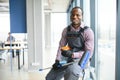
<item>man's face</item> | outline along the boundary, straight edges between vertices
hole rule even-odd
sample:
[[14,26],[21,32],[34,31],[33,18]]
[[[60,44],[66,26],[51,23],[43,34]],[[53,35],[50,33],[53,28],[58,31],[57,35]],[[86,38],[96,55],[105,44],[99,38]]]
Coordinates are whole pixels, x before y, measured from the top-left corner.
[[71,15],[70,18],[73,26],[76,25],[80,25],[82,20],[82,10],[78,8],[76,8],[71,11]]

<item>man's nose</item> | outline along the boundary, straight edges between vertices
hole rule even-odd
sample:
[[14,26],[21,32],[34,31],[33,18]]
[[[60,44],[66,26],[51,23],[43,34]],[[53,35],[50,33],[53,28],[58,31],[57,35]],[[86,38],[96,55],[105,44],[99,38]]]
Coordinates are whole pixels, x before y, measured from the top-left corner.
[[74,15],[73,18],[77,18],[77,15]]

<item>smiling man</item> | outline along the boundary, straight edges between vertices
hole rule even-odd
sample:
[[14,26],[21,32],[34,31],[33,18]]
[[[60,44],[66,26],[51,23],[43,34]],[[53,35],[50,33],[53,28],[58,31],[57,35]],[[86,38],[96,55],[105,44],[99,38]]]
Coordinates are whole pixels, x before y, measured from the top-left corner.
[[[78,60],[80,60],[83,54],[87,51],[91,52],[90,53],[90,57],[92,57],[94,48],[94,35],[92,29],[86,26],[82,21],[83,16],[83,12],[81,8],[79,7],[74,7],[71,11],[71,17],[70,15],[71,23],[71,24],[65,28],[64,29],[62,33],[62,35],[61,40],[60,40],[58,49],[55,62],[53,65],[53,67],[47,75],[46,78],[46,80],[61,80],[64,76],[64,80],[78,80],[80,76],[81,78],[82,76],[82,68],[77,64],[79,63],[75,61]],[[67,62],[66,64],[73,62],[72,64],[66,66],[62,66],[61,63],[62,61],[66,61]],[[63,48],[64,46],[68,46],[69,47],[68,50],[64,50]]]

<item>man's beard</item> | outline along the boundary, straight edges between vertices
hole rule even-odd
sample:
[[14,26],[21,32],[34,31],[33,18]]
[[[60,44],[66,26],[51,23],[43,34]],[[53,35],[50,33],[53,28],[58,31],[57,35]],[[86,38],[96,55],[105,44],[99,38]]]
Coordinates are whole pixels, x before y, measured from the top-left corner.
[[79,22],[72,22],[72,24],[73,26],[82,24]]

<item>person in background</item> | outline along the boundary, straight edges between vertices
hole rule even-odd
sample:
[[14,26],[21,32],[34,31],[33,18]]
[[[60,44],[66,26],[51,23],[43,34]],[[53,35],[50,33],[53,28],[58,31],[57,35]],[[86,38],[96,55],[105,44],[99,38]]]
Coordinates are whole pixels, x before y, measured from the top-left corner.
[[[14,46],[14,44],[10,44],[10,43],[15,42],[15,38],[9,31],[7,39],[8,44],[5,44],[5,46]],[[14,53],[14,49],[10,50],[12,51],[12,57],[15,57]],[[10,51],[9,49],[8,52]]]
[[15,42],[15,37],[13,36],[12,35],[10,32],[8,33],[7,42],[11,42],[9,41],[14,42]]
[[[67,66],[61,67],[60,66],[60,62],[65,59],[67,62],[67,63],[71,62],[75,60],[80,60],[83,54],[85,54],[85,51],[90,51],[90,57],[92,57],[94,48],[94,34],[91,28],[90,27],[86,27],[86,26],[83,22],[82,20],[83,16],[83,12],[81,8],[79,7],[74,7],[71,11],[70,15],[71,23],[69,26],[65,27],[62,33],[62,35],[61,40],[60,40],[58,49],[55,62],[53,65],[51,70],[50,71],[46,76],[46,80],[61,80],[64,76],[64,80],[79,80],[80,76],[81,78],[83,74],[82,73],[83,70],[82,69],[78,63],[79,62],[75,62],[72,64]],[[62,50],[62,46],[63,47],[67,45],[69,47],[68,50]]]

